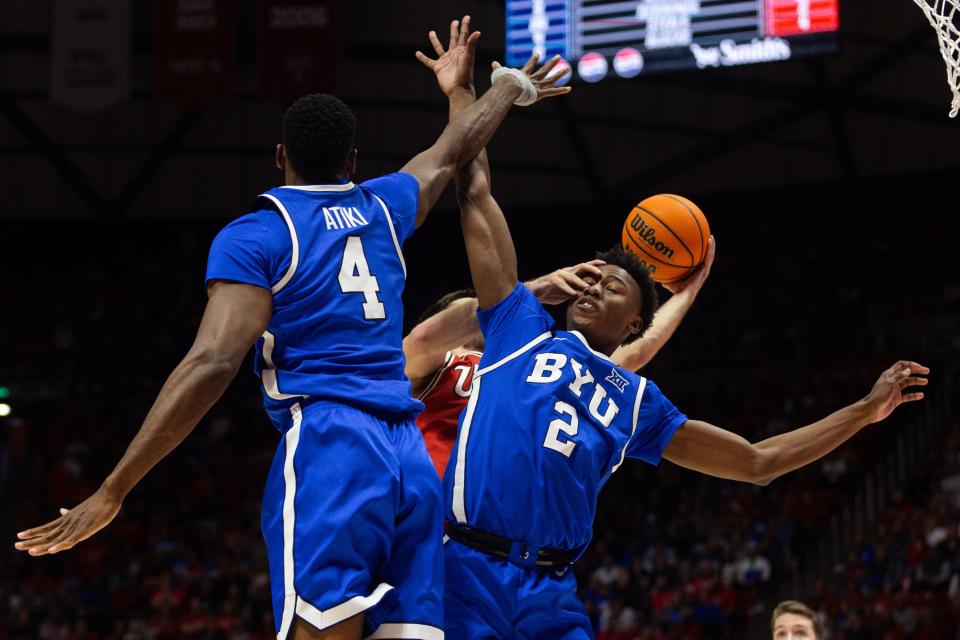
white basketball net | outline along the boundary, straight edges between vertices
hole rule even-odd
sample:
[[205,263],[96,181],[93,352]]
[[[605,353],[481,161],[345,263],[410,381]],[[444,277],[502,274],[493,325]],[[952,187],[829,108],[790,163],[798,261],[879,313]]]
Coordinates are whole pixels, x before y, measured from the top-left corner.
[[914,0],[916,4],[922,8],[930,23],[937,32],[941,53],[946,64],[948,83],[953,93],[953,97],[950,117],[956,117],[960,109],[960,23],[960,0]]

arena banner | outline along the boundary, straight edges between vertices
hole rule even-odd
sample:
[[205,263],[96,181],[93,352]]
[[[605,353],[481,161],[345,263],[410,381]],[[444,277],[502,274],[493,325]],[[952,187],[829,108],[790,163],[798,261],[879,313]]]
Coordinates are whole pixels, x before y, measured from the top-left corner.
[[52,19],[50,57],[50,96],[52,101],[83,111],[96,111],[125,100],[129,97],[131,10],[130,0],[54,0],[52,7]]
[[264,95],[283,101],[289,101],[307,93],[336,92],[337,70],[339,53],[337,15],[337,0],[262,0],[259,19],[261,52],[260,61],[260,73]]
[[157,94],[187,105],[200,106],[211,103],[231,93],[234,88],[236,64],[236,3],[230,0],[155,0],[153,4],[155,86]]

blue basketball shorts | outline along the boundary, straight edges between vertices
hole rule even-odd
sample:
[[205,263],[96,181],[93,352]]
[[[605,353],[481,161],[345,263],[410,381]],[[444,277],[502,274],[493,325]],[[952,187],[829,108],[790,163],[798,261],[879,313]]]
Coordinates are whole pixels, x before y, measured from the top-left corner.
[[445,627],[448,638],[460,640],[593,640],[594,634],[590,621],[576,593],[576,580],[572,570],[560,573],[553,569],[519,565],[472,549],[449,539],[444,546],[446,570]]
[[440,484],[418,429],[412,421],[390,423],[353,408],[324,400],[292,405],[289,420],[269,472],[262,507],[262,528],[268,552],[273,610],[278,639],[285,640],[296,617],[322,631],[360,613],[365,613],[365,638],[443,640],[443,528]]

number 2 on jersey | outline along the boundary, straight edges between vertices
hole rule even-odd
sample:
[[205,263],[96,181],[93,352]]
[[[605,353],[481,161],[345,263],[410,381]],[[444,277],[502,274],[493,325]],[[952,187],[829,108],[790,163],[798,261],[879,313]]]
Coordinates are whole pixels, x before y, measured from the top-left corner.
[[384,304],[377,298],[377,293],[380,289],[376,276],[370,273],[360,237],[356,236],[348,236],[339,273],[339,283],[343,293],[363,293],[364,299],[362,306],[365,320],[381,320],[386,318]]
[[561,418],[555,419],[548,424],[548,431],[543,446],[558,452],[569,458],[577,444],[570,440],[560,439],[560,432],[572,437],[578,435],[579,425],[579,420],[576,408],[565,402],[559,400],[553,408],[559,415],[566,415],[569,419],[569,423]]

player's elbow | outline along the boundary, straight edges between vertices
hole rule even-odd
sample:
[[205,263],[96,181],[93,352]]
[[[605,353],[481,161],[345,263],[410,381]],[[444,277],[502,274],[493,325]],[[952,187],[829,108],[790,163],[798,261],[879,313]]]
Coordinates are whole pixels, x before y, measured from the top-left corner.
[[432,327],[432,323],[426,322],[422,322],[413,328],[403,341],[403,348],[405,355],[408,359],[414,354],[422,352],[435,343],[438,337],[436,332]]
[[777,476],[773,459],[769,452],[754,445],[751,445],[747,459],[747,476],[746,480],[752,484],[759,486],[768,486]]
[[461,208],[469,205],[476,206],[480,205],[487,199],[491,197],[490,183],[483,175],[473,175],[469,180],[457,180],[457,196],[458,202]]
[[183,360],[181,366],[187,369],[205,380],[213,382],[231,381],[242,362],[243,354],[207,346],[199,346],[195,345]]

